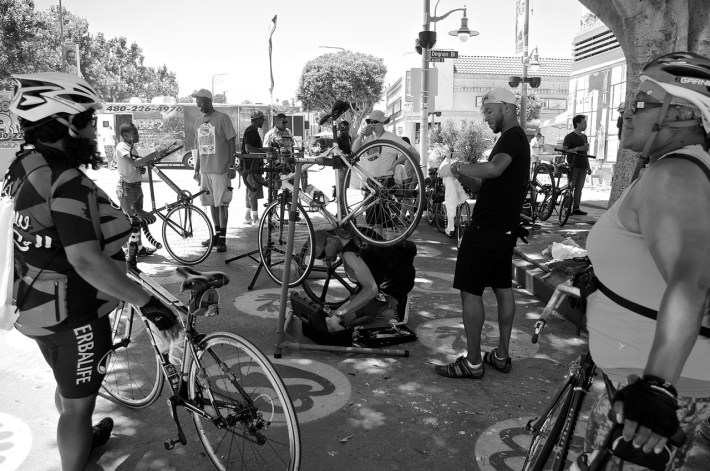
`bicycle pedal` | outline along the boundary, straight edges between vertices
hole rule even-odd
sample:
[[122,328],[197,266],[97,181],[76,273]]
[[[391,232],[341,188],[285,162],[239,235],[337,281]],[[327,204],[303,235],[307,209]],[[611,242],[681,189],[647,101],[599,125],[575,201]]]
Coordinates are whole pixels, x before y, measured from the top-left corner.
[[184,445],[186,444],[186,440],[185,439],[181,440],[179,437],[176,441],[171,439],[165,440],[164,445],[165,449],[168,450],[173,450],[176,444],[180,444]]

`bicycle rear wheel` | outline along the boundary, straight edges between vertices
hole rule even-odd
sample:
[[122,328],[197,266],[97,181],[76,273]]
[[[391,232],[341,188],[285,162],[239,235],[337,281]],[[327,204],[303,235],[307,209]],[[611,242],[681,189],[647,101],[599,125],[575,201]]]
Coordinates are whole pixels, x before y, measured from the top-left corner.
[[[288,207],[280,201],[275,201],[266,209],[259,223],[258,242],[259,254],[264,267],[270,278],[280,286],[283,281],[289,222],[288,217]],[[315,255],[313,248],[314,234],[314,229],[309,217],[300,205],[298,205],[297,219],[295,228],[288,286],[292,288],[298,286],[305,279],[314,263]]]
[[536,193],[536,204],[537,216],[540,220],[545,221],[551,216],[554,209],[554,196],[556,192],[556,185],[553,176],[554,169],[551,165],[545,164],[538,164],[535,168],[531,182],[534,185]]
[[434,224],[435,216],[435,206],[433,190],[427,192],[426,204],[425,217],[427,221],[430,225]]
[[437,203],[436,209],[435,224],[439,232],[448,236],[449,237],[453,237],[455,233],[446,234],[445,229],[448,223],[448,216],[445,204],[443,203]]
[[205,451],[218,470],[296,470],[300,468],[301,452],[299,423],[286,387],[274,367],[260,350],[243,338],[232,333],[221,332],[208,335],[201,341],[197,355],[199,363],[193,360],[189,370],[188,383],[188,395],[211,419],[193,412],[193,420]]
[[[425,186],[423,176],[419,164],[404,146],[392,141],[376,140],[361,147],[351,159],[352,167],[347,169],[345,173],[343,191],[344,195],[345,215],[351,217],[348,221],[352,229],[364,240],[373,245],[386,246],[395,244],[404,240],[412,233],[420,221],[424,207]],[[389,175],[391,165],[402,157],[406,178],[399,183],[394,176]],[[373,230],[382,238],[371,237],[366,229]]]
[[546,466],[555,445],[564,425],[574,392],[574,385],[572,380],[567,379],[555,395],[555,402],[545,416],[536,420],[532,427],[533,436],[532,441],[524,462],[522,469],[524,471],[541,471],[545,469],[550,469],[550,466]]
[[305,279],[303,285],[304,290],[309,297],[314,301],[329,308],[334,309],[341,306],[349,299],[351,295],[356,294],[360,289],[359,285],[350,281],[345,272],[342,260],[339,257],[337,261],[329,265],[314,265]]
[[[164,378],[161,366],[155,353],[155,348],[151,340],[147,325],[134,305],[121,301],[114,311],[109,314],[111,326],[113,348],[105,363],[106,373],[102,385],[103,391],[109,395],[108,399],[130,408],[139,408],[146,407],[152,404],[159,398],[163,385]],[[156,341],[161,340],[156,336]]]
[[559,226],[564,226],[567,222],[572,211],[573,197],[571,191],[565,189],[563,195],[558,214],[558,220]]
[[168,212],[163,223],[162,234],[165,247],[171,256],[180,263],[187,265],[194,265],[200,263],[206,259],[210,253],[213,243],[213,234],[212,225],[203,211],[190,204],[176,206]]
[[457,248],[461,247],[461,243],[465,230],[467,229],[471,219],[471,210],[467,201],[458,206],[457,211],[456,229],[457,241]]

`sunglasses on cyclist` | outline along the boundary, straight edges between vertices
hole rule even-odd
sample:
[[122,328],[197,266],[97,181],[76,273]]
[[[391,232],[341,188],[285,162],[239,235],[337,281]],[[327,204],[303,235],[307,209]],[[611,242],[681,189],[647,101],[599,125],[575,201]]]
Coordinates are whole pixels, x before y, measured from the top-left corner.
[[636,114],[637,110],[643,109],[659,107],[663,106],[663,103],[640,101],[635,100],[630,102],[629,107],[632,114]]
[[376,124],[380,123],[380,121],[367,119],[365,120],[367,124]]

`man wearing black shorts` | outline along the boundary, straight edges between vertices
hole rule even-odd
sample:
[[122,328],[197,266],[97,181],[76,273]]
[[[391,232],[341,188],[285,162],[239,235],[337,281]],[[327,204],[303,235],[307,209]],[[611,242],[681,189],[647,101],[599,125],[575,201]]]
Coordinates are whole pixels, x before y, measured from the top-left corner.
[[[520,214],[529,177],[530,151],[526,135],[518,123],[516,96],[506,89],[499,88],[489,91],[483,98],[481,110],[487,123],[494,132],[501,134],[487,162],[469,163],[456,162],[450,166],[451,175],[458,179],[483,179],[473,211],[470,226],[465,232],[458,254],[453,287],[461,291],[464,327],[467,339],[467,353],[448,365],[436,366],[436,373],[446,377],[479,379],[484,377],[486,363],[505,374],[511,371],[509,344],[515,312],[515,305],[512,288],[511,273],[512,256],[518,234]],[[480,338],[485,316],[482,294],[487,285],[493,289],[498,304],[498,319],[500,334],[498,347],[481,355]],[[440,174],[447,171],[440,168]]]

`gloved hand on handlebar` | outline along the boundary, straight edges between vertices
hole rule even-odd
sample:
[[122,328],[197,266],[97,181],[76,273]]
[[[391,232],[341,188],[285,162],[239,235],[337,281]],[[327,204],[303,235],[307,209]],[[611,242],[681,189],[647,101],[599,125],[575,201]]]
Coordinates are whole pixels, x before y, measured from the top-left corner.
[[167,334],[170,339],[177,338],[177,334],[179,333],[180,325],[174,313],[166,306],[158,300],[155,296],[151,296],[149,301],[144,305],[140,307],[142,314],[160,330]]
[[613,407],[617,423],[624,423],[623,436],[626,441],[632,441],[635,447],[643,447],[643,451],[647,453],[653,452],[658,453],[663,449],[668,438],[678,431],[680,426],[676,413],[678,408],[677,395],[674,388],[669,385],[663,386],[656,378],[642,379],[632,374],[629,378],[629,385],[619,390],[613,398]]

